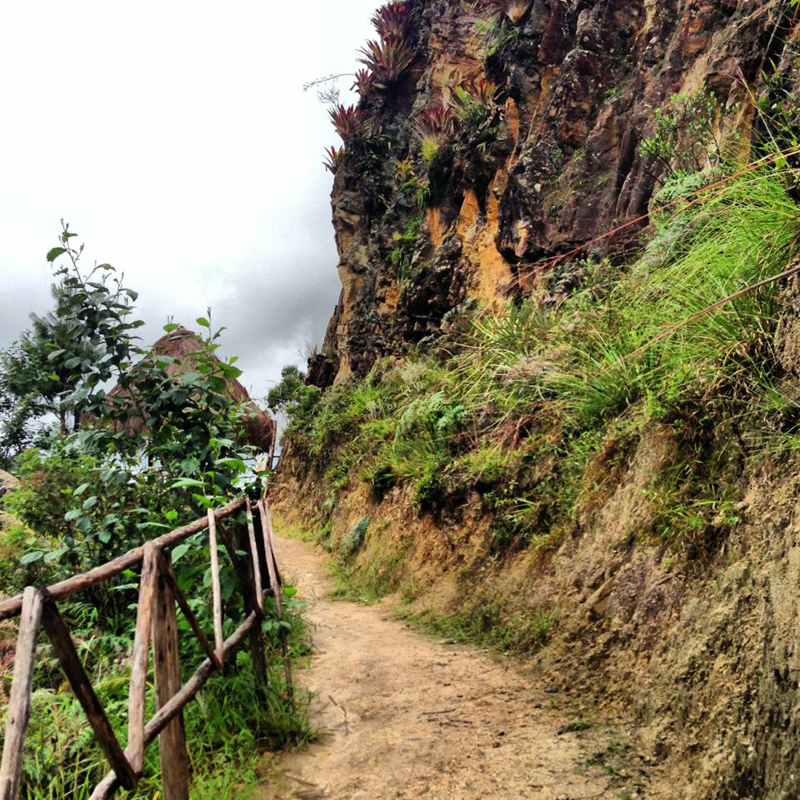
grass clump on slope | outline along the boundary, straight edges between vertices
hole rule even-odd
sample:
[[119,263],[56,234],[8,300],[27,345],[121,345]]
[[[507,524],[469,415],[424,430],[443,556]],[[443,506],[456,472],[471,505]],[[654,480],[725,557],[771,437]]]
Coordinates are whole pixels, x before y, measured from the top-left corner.
[[[704,313],[707,308],[747,287],[784,270],[793,257],[800,228],[799,208],[787,194],[783,177],[770,171],[740,177],[701,197],[703,201],[687,211],[656,221],[657,233],[644,257],[622,278],[603,301],[581,310],[580,299],[575,304],[576,327],[567,338],[568,349],[560,366],[557,362],[545,381],[581,422],[618,414],[645,396],[668,408],[692,393],[707,392],[720,382],[747,381],[758,372],[753,368],[769,354],[776,318],[777,282]],[[683,234],[664,248],[662,244],[674,226],[680,226]]]

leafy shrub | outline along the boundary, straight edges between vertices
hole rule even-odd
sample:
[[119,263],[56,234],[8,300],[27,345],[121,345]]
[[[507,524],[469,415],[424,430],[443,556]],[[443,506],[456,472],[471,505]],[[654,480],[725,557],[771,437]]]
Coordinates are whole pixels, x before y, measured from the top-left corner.
[[719,165],[721,158],[721,147],[716,135],[716,124],[721,112],[721,105],[715,95],[702,86],[692,94],[673,94],[666,108],[655,110],[656,127],[652,135],[641,142],[640,151],[642,155],[663,165],[671,176],[694,172],[706,166]]
[[304,430],[313,417],[321,392],[317,387],[305,385],[305,375],[294,365],[287,365],[281,370],[281,382],[267,393],[267,406],[275,413],[283,413],[289,418],[291,428],[297,431]]
[[[67,446],[56,446],[49,452],[30,450],[18,459],[17,470],[21,483],[20,488],[5,497],[6,508],[33,532],[26,540],[26,547],[20,558],[20,566],[38,567],[37,583],[54,581],[88,569],[109,560],[139,544],[153,528],[148,523],[166,521],[157,501],[159,494],[155,484],[148,481],[146,474],[135,481],[131,473],[120,467],[114,468],[103,464],[96,458]],[[93,595],[98,603],[113,601],[116,595],[103,591]],[[21,591],[25,583],[5,586],[7,591]],[[19,575],[27,583],[32,577],[29,571]]]

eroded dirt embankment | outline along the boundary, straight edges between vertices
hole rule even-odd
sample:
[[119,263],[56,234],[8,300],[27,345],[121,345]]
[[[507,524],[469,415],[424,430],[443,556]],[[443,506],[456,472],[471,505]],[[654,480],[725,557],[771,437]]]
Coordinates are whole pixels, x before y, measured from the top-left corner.
[[309,668],[298,672],[299,681],[317,694],[312,707],[312,723],[323,732],[321,741],[302,751],[281,756],[277,778],[272,776],[257,796],[259,800],[278,798],[371,798],[497,799],[578,800],[643,796],[642,774],[614,774],[596,753],[608,751],[619,731],[565,731],[566,726],[583,727],[559,708],[559,697],[547,693],[547,686],[508,663],[493,661],[485,652],[469,646],[449,644],[423,635],[392,616],[386,603],[374,607],[332,600],[323,556],[305,542],[278,537],[279,556],[285,570],[296,577],[300,594],[308,601],[315,650]]

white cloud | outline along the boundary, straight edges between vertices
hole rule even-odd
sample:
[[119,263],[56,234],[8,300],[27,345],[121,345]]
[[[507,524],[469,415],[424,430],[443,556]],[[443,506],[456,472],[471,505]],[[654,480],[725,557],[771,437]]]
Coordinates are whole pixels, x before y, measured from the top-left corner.
[[372,35],[369,19],[379,0],[353,0],[338,4],[310,0],[302,5],[235,0],[225,3],[147,0],[133,5],[87,0],[72,3],[33,1],[5,5],[0,55],[2,124],[0,142],[0,347],[14,339],[26,324],[27,312],[47,309],[49,271],[44,259],[64,216],[87,243],[87,258],[110,262],[126,273],[128,284],[140,292],[140,310],[147,323],[145,338],[155,339],[168,314],[188,324],[211,305],[216,324],[227,326],[226,350],[240,353],[246,381],[257,396],[264,395],[285,361],[299,361],[298,351],[308,339],[320,340],[339,292],[329,201],[331,177],[322,166],[323,148],[338,142],[323,105],[301,84],[324,74],[354,71],[356,48]]

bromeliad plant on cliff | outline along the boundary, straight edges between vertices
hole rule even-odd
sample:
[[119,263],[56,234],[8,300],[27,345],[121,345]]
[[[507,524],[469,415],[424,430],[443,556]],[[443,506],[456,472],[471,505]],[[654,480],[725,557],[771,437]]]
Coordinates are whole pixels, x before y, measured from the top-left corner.
[[379,8],[370,20],[383,41],[396,41],[405,40],[408,33],[411,22],[409,5],[403,0],[396,0]]
[[354,82],[351,87],[351,90],[357,91],[361,98],[364,98],[372,87],[373,77],[371,73],[366,69],[358,69],[354,75]]
[[411,65],[414,59],[414,53],[407,41],[411,22],[409,5],[402,0],[386,4],[372,16],[372,22],[380,37],[380,41],[368,41],[365,47],[358,50],[362,57],[358,60],[367,67],[371,76],[371,84],[382,90],[390,89],[403,75]]
[[364,120],[363,112],[359,109],[351,105],[346,107],[341,104],[338,104],[329,109],[329,115],[331,120],[338,135],[346,142],[356,136],[363,130]]
[[397,82],[411,65],[414,58],[414,53],[403,40],[387,40],[378,42],[370,41],[360,50],[361,56],[359,62],[365,65],[370,71],[374,86],[380,89],[387,89]]
[[452,114],[449,109],[442,107],[435,107],[427,109],[420,113],[413,123],[414,131],[420,143],[420,153],[424,161],[429,165],[433,162],[441,145],[450,134],[452,129]]
[[497,84],[487,79],[482,78],[477,81],[463,82],[454,89],[452,104],[454,111],[463,123],[468,126],[476,126],[483,122],[495,106],[499,88]]
[[[380,130],[365,130],[366,118],[363,112],[366,99],[376,89],[388,95],[410,68],[415,58],[415,52],[410,41],[412,28],[412,9],[405,0],[397,0],[380,7],[372,17],[372,23],[380,37],[378,41],[370,40],[358,51],[360,64],[364,66],[353,73],[354,81],[350,89],[357,91],[361,99],[359,107],[344,107],[339,101],[339,89],[329,83],[343,76],[339,75],[321,79],[308,84],[307,88],[314,85],[324,84],[329,87],[320,94],[320,99],[332,104],[329,113],[335,128],[346,144],[359,137],[361,146],[350,150],[358,150],[356,156],[376,150],[376,140],[382,139]],[[368,175],[369,170],[357,169],[362,174]]]
[[335,174],[342,162],[344,156],[345,148],[342,146],[338,148],[332,146],[325,152],[325,159],[323,163],[327,170],[334,174]]

